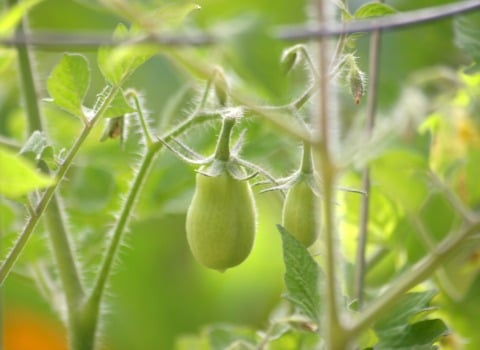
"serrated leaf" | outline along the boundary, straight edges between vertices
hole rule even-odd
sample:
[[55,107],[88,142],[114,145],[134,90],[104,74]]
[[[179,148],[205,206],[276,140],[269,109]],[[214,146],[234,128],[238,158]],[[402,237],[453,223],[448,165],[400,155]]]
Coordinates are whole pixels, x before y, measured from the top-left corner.
[[[138,67],[155,54],[156,49],[151,46],[145,45],[139,45],[135,46],[122,46],[114,48],[108,47],[101,47],[98,52],[98,65],[105,79],[113,85],[119,85],[138,68]],[[113,37],[116,39],[126,39],[132,34],[124,24],[119,24],[115,30]]]
[[47,81],[47,89],[55,104],[61,108],[75,116],[84,116],[83,107],[83,100],[90,83],[90,71],[88,63],[84,56],[77,54],[64,54],[62,59],[52,72]]
[[410,293],[405,294],[401,299],[385,316],[375,323],[374,328],[377,334],[386,334],[391,331],[395,332],[395,329],[399,328],[406,327],[412,318],[419,313],[432,310],[433,309],[429,305],[432,299],[437,293],[434,289],[422,292]]
[[15,154],[4,148],[0,147],[0,195],[3,195],[9,198],[17,198],[30,192],[36,189],[43,188],[50,186],[54,183],[53,179],[37,171],[27,160],[20,156]]
[[284,278],[286,286],[288,292],[287,299],[297,306],[309,317],[314,321],[318,323],[320,319],[321,309],[321,295],[319,289],[321,276],[319,267],[303,244],[298,241],[281,225],[276,225],[282,237],[284,262],[286,267]]
[[390,350],[425,349],[437,349],[432,345],[441,337],[449,334],[449,329],[441,319],[430,319],[417,322],[393,334],[389,334],[388,336],[380,336],[380,341],[374,347],[375,350]]
[[15,5],[10,8],[0,16],[0,37],[11,35],[18,24],[21,20],[24,15],[34,6],[41,2],[43,0],[25,0]]
[[467,72],[470,73],[478,72],[480,68],[479,61],[480,63],[480,39],[478,34],[480,30],[480,13],[477,11],[470,14],[455,17],[454,22],[454,26],[455,42],[457,46],[471,56],[475,63],[472,67],[469,68]]
[[393,14],[397,12],[394,8],[388,5],[381,3],[375,2],[367,3],[358,8],[355,13],[354,16],[355,19],[361,19],[373,17],[377,17],[389,15]]

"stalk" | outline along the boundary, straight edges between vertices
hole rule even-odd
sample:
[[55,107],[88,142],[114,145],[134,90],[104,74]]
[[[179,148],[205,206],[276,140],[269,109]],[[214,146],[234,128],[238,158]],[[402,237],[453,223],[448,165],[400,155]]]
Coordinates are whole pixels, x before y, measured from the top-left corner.
[[[355,288],[354,294],[358,302],[360,309],[363,303],[363,297],[364,283],[366,271],[366,247],[368,239],[368,222],[370,207],[370,170],[367,164],[362,173],[362,189],[366,195],[362,196],[360,210],[360,220],[358,244],[357,243],[355,280],[354,284]],[[379,64],[381,31],[374,31],[371,36],[370,41],[370,55],[369,66],[370,80],[367,98],[367,121],[365,129],[366,140],[370,138],[373,132],[375,121],[377,102]]]
[[[316,162],[317,170],[323,181],[319,184],[322,189],[322,195],[323,223],[323,241],[325,245],[325,256],[324,261],[326,281],[325,280],[326,314],[324,323],[324,337],[327,350],[343,350],[346,344],[343,329],[339,317],[337,294],[337,263],[335,235],[334,191],[336,172],[332,158],[331,149],[332,143],[330,137],[331,126],[329,80],[327,55],[328,51],[328,41],[324,38],[320,38],[318,48],[318,57],[319,89],[316,109],[317,117],[313,119],[316,133],[313,139],[318,140],[315,145],[315,152],[319,162]],[[316,0],[317,15],[320,26],[326,22],[327,18],[326,11],[326,5],[323,0]]]

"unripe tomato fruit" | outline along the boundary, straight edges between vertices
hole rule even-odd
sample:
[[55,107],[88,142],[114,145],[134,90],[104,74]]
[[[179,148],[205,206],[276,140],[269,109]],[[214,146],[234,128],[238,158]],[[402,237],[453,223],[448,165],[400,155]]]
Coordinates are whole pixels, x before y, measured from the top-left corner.
[[196,177],[196,189],[191,203],[187,213],[186,224],[187,239],[193,255],[204,266],[221,271],[239,264],[245,260],[251,251],[254,242],[256,225],[256,212],[253,194],[247,181],[236,180],[226,170],[215,176],[207,176],[201,173],[202,168]]
[[282,220],[282,224],[290,234],[291,234],[306,247],[311,246],[317,238],[316,222],[315,213],[319,211],[315,207],[316,198],[314,193],[306,180],[299,180],[288,190],[283,207]]

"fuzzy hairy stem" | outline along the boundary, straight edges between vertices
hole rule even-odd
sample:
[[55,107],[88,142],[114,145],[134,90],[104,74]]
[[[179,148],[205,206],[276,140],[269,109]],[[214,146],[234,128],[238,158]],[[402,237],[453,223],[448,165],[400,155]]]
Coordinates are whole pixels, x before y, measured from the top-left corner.
[[[78,340],[82,346],[95,343],[96,332],[100,314],[100,308],[108,280],[112,272],[112,267],[118,254],[119,248],[124,236],[127,225],[131,216],[134,211],[136,202],[158,152],[164,147],[162,141],[158,141],[149,145],[145,152],[137,172],[135,173],[133,181],[112,232],[112,236],[101,264],[94,285],[79,314],[82,324],[84,324],[82,335]],[[191,116],[165,134],[161,140],[168,140],[179,135],[194,125],[220,116],[217,114],[201,114]],[[78,350],[91,349],[87,347],[79,347]]]

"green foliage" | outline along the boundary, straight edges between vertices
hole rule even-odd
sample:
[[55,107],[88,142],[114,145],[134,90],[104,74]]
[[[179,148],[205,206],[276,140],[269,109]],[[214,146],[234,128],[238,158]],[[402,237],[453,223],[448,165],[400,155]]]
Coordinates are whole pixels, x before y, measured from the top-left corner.
[[75,116],[85,119],[85,113],[83,109],[83,101],[88,89],[90,82],[90,71],[88,63],[84,56],[76,54],[64,54],[62,59],[52,72],[47,82],[47,89],[55,104],[61,108]]
[[0,38],[9,35],[11,35],[18,24],[29,10],[39,3],[44,0],[26,0],[18,3],[8,10],[1,14],[0,19]]
[[432,311],[430,304],[431,300],[435,295],[437,291],[424,291],[426,292],[409,293],[402,297],[400,301],[374,325],[374,329],[378,337],[379,341],[374,348],[383,350],[390,349],[436,349],[433,345],[440,337],[450,334],[448,328],[442,320],[438,319],[423,319],[427,313]]
[[[119,15],[126,21],[115,28],[113,43],[96,51],[98,67],[89,67],[91,52],[63,55],[52,71],[50,64],[59,60],[56,51],[38,54],[40,77],[51,73],[45,84],[55,106],[81,119],[83,126],[47,105],[45,109],[45,129],[24,136],[28,119],[18,110],[16,77],[10,49],[0,54],[2,116],[0,126],[0,150],[0,194],[10,199],[0,203],[0,247],[15,247],[1,253],[0,284],[5,284],[7,306],[19,295],[16,281],[39,285],[52,309],[59,309],[56,299],[71,298],[72,276],[79,275],[78,285],[73,287],[81,300],[63,314],[73,350],[78,350],[78,337],[94,343],[98,327],[105,329],[105,346],[117,349],[173,348],[184,349],[304,350],[351,347],[379,349],[434,349],[442,337],[459,330],[472,340],[473,350],[480,342],[473,326],[478,308],[479,237],[478,226],[480,155],[479,102],[480,76],[458,73],[458,56],[441,26],[424,26],[429,45],[411,39],[411,32],[384,33],[378,106],[397,100],[391,109],[381,108],[371,133],[364,134],[366,78],[365,46],[358,33],[340,38],[327,74],[348,86],[328,82],[325,90],[334,89],[330,102],[312,89],[323,80],[311,44],[290,45],[275,38],[276,24],[307,23],[306,2],[247,0],[240,2],[204,1],[202,10],[192,1],[95,1],[79,1],[103,10],[102,15],[71,3],[52,0],[31,12],[32,33],[38,28],[111,30]],[[197,179],[220,180],[208,188],[210,195],[198,207],[195,228],[202,234],[216,231],[202,247],[207,252],[225,242],[236,243],[219,251],[242,255],[226,274],[213,273],[197,264],[188,248],[187,232],[192,229],[185,214],[195,186],[192,170],[161,150],[166,147],[200,165],[212,160],[197,154],[211,152],[217,139],[216,165],[198,170]],[[280,209],[293,176],[283,177],[299,159],[299,142],[311,148],[315,162],[308,164],[309,182],[295,200],[294,208],[310,189],[307,208],[296,211],[297,226],[320,238],[308,249],[279,224],[282,247],[272,227],[281,220]],[[459,17],[455,23],[457,45],[478,61],[477,14]],[[344,21],[391,15],[397,11],[384,3],[366,3],[350,14],[347,2],[337,1]],[[230,152],[230,138],[217,137],[217,125],[198,127],[202,123],[233,115],[247,131]],[[176,38],[179,42],[196,34],[217,40],[212,46],[184,49],[145,44],[152,39]],[[367,230],[363,295],[363,302],[354,288],[359,228]],[[0,18],[0,36],[9,34],[34,1],[25,1]],[[322,103],[333,111],[335,124],[327,127],[335,151],[331,151],[316,126],[332,120],[319,120]],[[369,166],[371,187],[367,194],[341,193],[335,198],[337,186],[363,190],[361,168]],[[259,231],[252,252],[253,232],[244,246],[227,235],[239,231],[248,215],[248,232]],[[433,70],[410,76],[412,70],[437,63],[455,64],[455,69]],[[65,12],[65,18],[48,14],[58,6],[92,14],[89,18]],[[436,302],[441,312],[431,306],[435,292],[423,289],[426,278],[441,291]],[[255,207],[248,179],[259,177],[254,193],[276,189],[274,194],[258,194]],[[54,243],[51,255],[45,246],[46,238],[61,237],[65,250]],[[32,164],[55,171],[56,182],[41,173]],[[45,215],[54,198],[60,205],[59,213]],[[367,199],[370,206],[368,220],[359,213]],[[248,211],[238,205],[247,192]],[[320,226],[312,215],[327,216]],[[35,191],[25,209],[23,197]],[[36,106],[35,98],[26,98],[24,104]],[[105,300],[107,285],[115,297]],[[217,195],[225,201],[212,209]],[[101,141],[120,137],[122,144]],[[346,149],[353,149],[360,159],[353,159]],[[241,185],[242,195],[228,181]],[[399,1],[398,9],[413,4]],[[403,92],[399,100],[392,87]],[[112,316],[100,311],[109,306]],[[354,98],[345,98],[349,87]],[[131,247],[118,254],[123,244]],[[103,133],[97,122],[105,122]],[[84,315],[94,315],[85,323]],[[341,246],[343,255],[335,256]]]
[[0,194],[9,198],[18,198],[35,190],[47,187],[54,183],[53,179],[41,173],[24,158],[0,146],[0,162],[2,170],[0,174]]
[[454,24],[455,36],[455,41],[457,45],[469,55],[470,55],[474,62],[473,63],[469,70],[470,73],[478,72],[480,59],[480,41],[477,34],[480,29],[480,13],[477,12],[470,14],[456,17]]
[[[101,47],[98,51],[98,65],[105,79],[114,86],[119,85],[126,79],[142,64],[152,56],[154,55],[157,50],[149,46],[137,46],[135,47],[129,46],[115,48]],[[117,40],[127,40],[132,34],[139,33],[139,31],[132,28],[130,30],[123,24],[119,24],[115,30],[113,37]]]
[[288,292],[286,298],[299,307],[302,312],[315,322],[320,322],[322,311],[321,285],[322,281],[322,275],[318,265],[303,244],[298,241],[281,226],[277,226],[282,238],[284,259],[286,270],[284,277],[286,287]]
[[375,2],[369,3],[364,4],[357,9],[354,14],[354,19],[360,19],[372,17],[378,17],[393,14],[397,12],[394,8],[386,4]]

